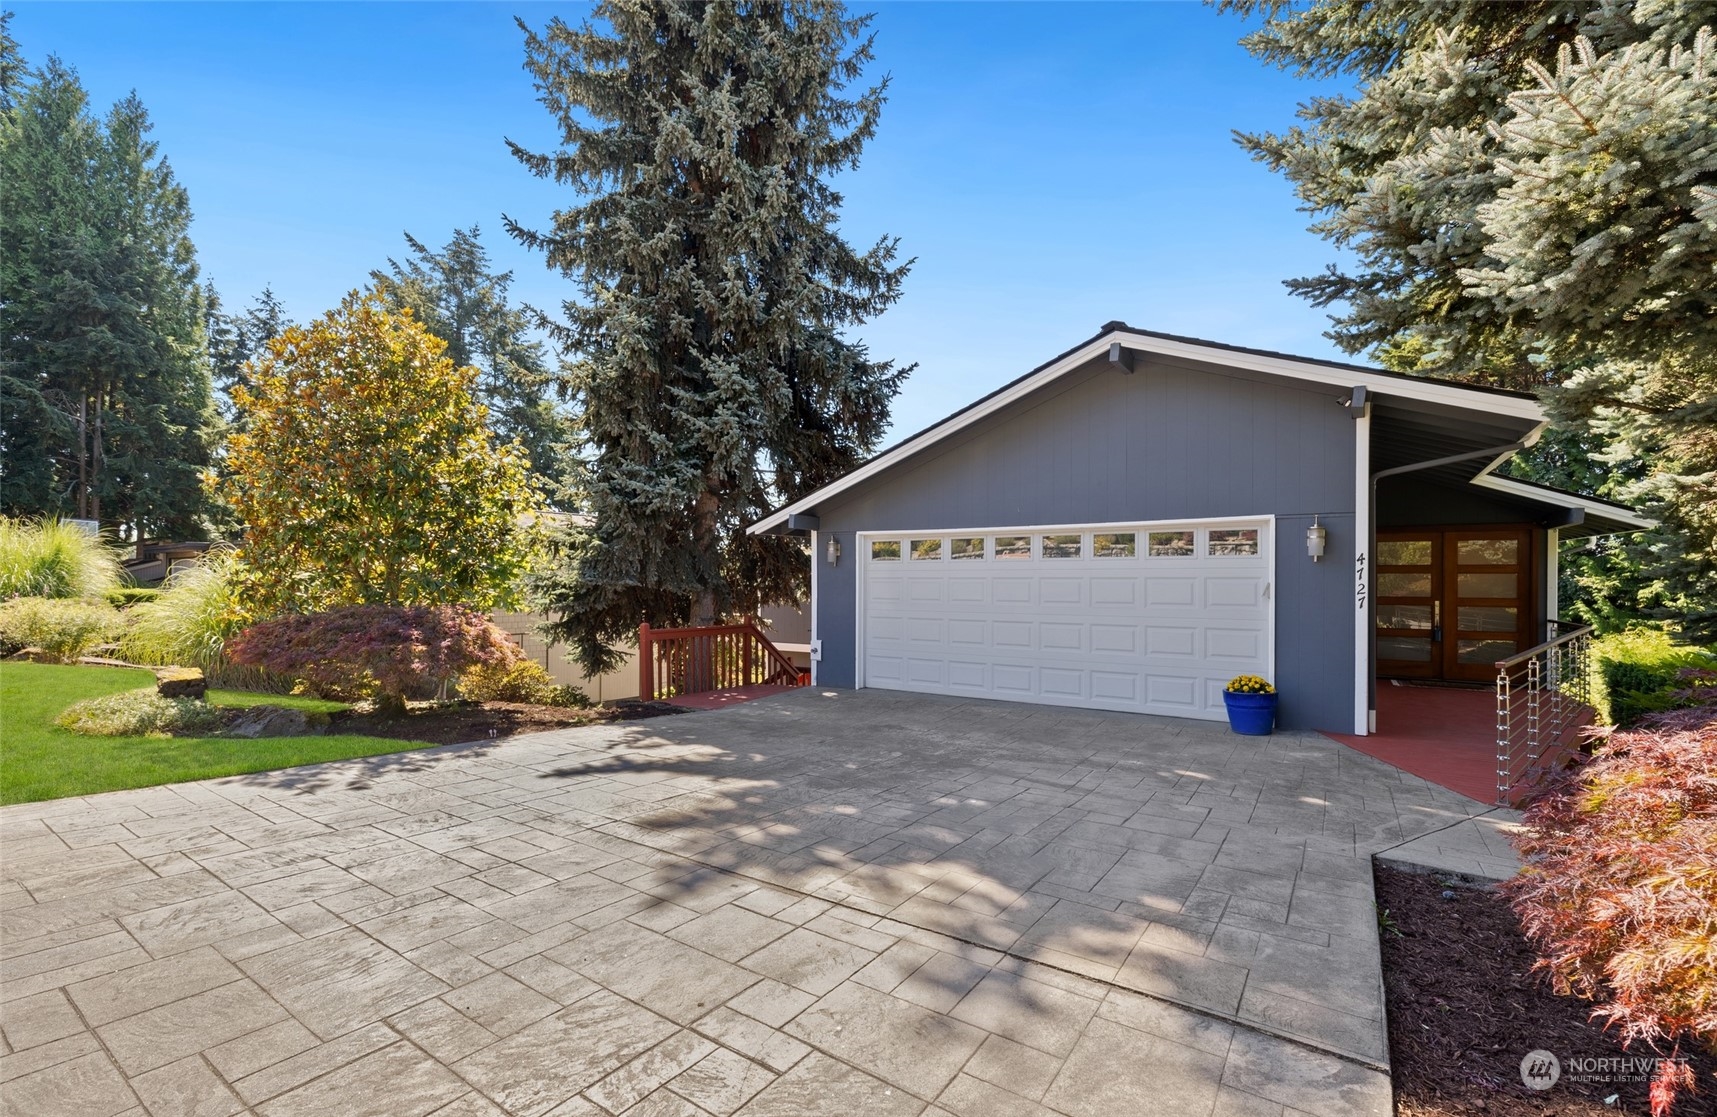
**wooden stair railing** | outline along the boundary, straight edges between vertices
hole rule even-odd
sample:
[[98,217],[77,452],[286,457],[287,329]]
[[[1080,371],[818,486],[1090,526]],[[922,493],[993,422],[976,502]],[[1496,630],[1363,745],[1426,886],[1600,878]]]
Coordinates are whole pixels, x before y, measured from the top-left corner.
[[646,623],[639,627],[640,698],[650,700],[757,685],[804,686],[800,670],[752,621],[737,624],[691,628],[654,628]]

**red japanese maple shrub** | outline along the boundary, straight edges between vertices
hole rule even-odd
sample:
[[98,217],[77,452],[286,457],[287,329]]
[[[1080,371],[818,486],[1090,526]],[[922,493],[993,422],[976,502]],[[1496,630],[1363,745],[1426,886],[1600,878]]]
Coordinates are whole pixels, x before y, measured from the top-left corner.
[[251,626],[226,645],[232,661],[300,679],[319,691],[349,694],[370,689],[376,693],[378,709],[403,712],[406,694],[453,678],[473,666],[509,665],[519,658],[518,648],[482,614],[458,605],[406,606],[360,605],[305,615],[286,615]]
[[1717,1049],[1717,704],[1649,716],[1637,729],[1616,731],[1572,781],[1541,798],[1525,815],[1526,830],[1515,841],[1527,864],[1524,872],[1507,886],[1511,901],[1557,992],[1594,1000],[1593,1018],[1620,1027],[1624,1043],[1642,1041],[1661,1054],[1667,1045],[1671,1057],[1660,1060],[1651,1090],[1653,1117],[1664,1117],[1680,1089],[1701,1089],[1689,1067],[1673,1058],[1685,1041]]

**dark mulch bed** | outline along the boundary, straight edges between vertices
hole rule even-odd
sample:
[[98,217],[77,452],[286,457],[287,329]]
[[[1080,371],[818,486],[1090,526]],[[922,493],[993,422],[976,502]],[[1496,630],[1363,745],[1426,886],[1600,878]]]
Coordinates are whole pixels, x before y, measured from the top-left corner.
[[[1534,958],[1507,903],[1493,890],[1452,886],[1434,877],[1377,867],[1376,902],[1389,916],[1380,934],[1397,1117],[1550,1117],[1589,1117],[1650,1114],[1646,1081],[1577,1081],[1569,1060],[1653,1055],[1642,1044],[1625,1053],[1616,1038],[1588,1020],[1590,1002],[1554,995],[1540,975],[1530,973]],[[1717,1113],[1717,1059],[1702,1054],[1691,1061],[1702,1093],[1682,1095],[1673,1112],[1678,1117]],[[1561,1060],[1562,1078],[1547,1091],[1531,1091],[1523,1084],[1519,1064],[1528,1051],[1549,1050]],[[1455,892],[1453,901],[1441,898],[1445,888]]]
[[331,729],[335,732],[444,744],[461,743],[578,726],[619,722],[690,712],[664,702],[627,701],[581,709],[500,702],[431,704],[417,705],[404,717],[380,717],[360,712],[335,716]]

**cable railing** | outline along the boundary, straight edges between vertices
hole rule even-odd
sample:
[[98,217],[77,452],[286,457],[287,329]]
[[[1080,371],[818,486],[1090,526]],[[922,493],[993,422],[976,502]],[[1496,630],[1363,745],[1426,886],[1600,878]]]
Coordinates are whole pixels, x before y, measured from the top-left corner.
[[1589,669],[1592,628],[1551,621],[1552,639],[1496,663],[1497,803],[1514,807],[1544,786],[1552,775],[1582,757],[1578,744],[1581,731],[1595,720]]

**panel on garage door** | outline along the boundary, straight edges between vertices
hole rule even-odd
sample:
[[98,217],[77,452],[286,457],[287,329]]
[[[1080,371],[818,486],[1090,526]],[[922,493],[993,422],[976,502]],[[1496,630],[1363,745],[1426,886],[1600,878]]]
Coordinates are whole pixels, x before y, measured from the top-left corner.
[[1221,689],[1236,673],[1270,675],[1272,643],[1269,589],[1272,543],[1269,520],[1206,524],[1148,524],[863,536],[860,548],[862,609],[861,686],[1216,719],[1224,717]]

